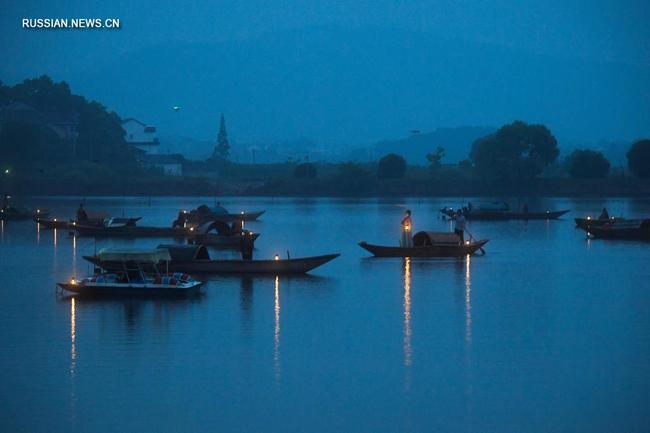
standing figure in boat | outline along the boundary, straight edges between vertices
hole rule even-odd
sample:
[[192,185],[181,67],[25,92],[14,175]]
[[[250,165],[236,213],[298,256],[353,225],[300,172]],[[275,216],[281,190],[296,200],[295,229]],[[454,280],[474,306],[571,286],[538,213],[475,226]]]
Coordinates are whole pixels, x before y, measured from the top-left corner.
[[83,207],[83,203],[80,203],[79,207],[76,212],[76,218],[78,222],[84,222],[88,220],[88,217],[86,212],[84,208]]
[[10,196],[6,194],[4,194],[2,204],[2,210],[7,210],[10,206],[10,201],[9,203]]
[[405,213],[405,217],[402,219],[401,224],[402,229],[401,233],[400,244],[401,247],[413,247],[412,232],[412,226],[411,211],[406,209]]
[[459,210],[455,218],[455,222],[454,231],[459,238],[461,244],[464,243],[464,235],[466,220],[464,214],[462,210]]
[[599,220],[603,221],[611,219],[608,212],[606,208],[603,208],[601,213],[599,217]]

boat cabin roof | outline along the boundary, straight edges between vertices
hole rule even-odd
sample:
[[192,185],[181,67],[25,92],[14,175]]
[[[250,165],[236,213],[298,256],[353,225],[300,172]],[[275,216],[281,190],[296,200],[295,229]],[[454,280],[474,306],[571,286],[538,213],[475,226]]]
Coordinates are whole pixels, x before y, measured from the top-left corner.
[[167,249],[132,250],[131,250],[103,249],[97,253],[97,257],[102,261],[136,262],[139,263],[157,263],[161,261],[167,261],[171,260],[170,254]]
[[203,245],[192,245],[170,244],[161,244],[156,248],[167,250],[170,256],[172,261],[182,261],[205,260],[209,260],[210,258],[207,248]]
[[442,232],[420,231],[413,236],[413,245],[417,247],[422,246],[431,246],[437,244],[457,244],[460,242],[460,238],[453,232]]

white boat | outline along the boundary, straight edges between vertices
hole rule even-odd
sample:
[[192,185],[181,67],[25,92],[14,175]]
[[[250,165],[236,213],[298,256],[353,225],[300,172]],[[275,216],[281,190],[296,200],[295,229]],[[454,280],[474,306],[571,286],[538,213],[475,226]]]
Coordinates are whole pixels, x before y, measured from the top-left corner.
[[[186,296],[197,294],[203,283],[194,279],[185,273],[175,273],[161,272],[160,265],[170,262],[169,250],[157,249],[144,251],[122,251],[114,250],[106,253],[112,261],[120,263],[122,269],[107,273],[96,273],[95,275],[78,280],[74,278],[57,284],[61,289],[72,293],[90,296],[118,296],[133,297]],[[153,274],[144,272],[144,266],[154,270]]]

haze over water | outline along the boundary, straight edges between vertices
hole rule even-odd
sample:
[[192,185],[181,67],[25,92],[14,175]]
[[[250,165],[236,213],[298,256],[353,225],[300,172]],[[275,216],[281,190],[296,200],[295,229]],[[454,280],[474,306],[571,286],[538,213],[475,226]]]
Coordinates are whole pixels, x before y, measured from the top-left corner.
[[[612,215],[639,216],[650,214],[650,201],[633,199],[549,199],[529,202],[530,209],[573,209],[564,219],[548,222],[470,222],[467,229],[478,238],[490,238],[486,255],[460,259],[374,259],[355,244],[361,240],[381,244],[397,244],[402,211],[412,209],[415,230],[451,230],[450,223],[439,219],[439,207],[460,204],[462,199],[304,199],[226,198],[221,203],[232,211],[266,209],[260,221],[245,226],[260,233],[255,258],[269,258],[276,254],[294,257],[339,252],[343,255],[305,277],[209,276],[201,298],[189,300],[90,300],[56,297],[54,283],[92,271],[82,257],[104,247],[148,248],[171,239],[99,240],[70,238],[65,231],[38,230],[34,222],[0,222],[0,372],[0,432],[93,431],[305,431],[574,432],[646,432],[650,421],[647,405],[650,389],[650,244],[638,242],[587,241],[583,231],[574,228],[573,217],[596,213],[605,205]],[[89,198],[86,208],[142,218],[140,225],[169,226],[180,208],[191,208],[214,199],[185,198]],[[58,218],[71,218],[80,198],[33,198],[24,204],[49,208]],[[238,257],[235,252],[211,250],[212,257]]]

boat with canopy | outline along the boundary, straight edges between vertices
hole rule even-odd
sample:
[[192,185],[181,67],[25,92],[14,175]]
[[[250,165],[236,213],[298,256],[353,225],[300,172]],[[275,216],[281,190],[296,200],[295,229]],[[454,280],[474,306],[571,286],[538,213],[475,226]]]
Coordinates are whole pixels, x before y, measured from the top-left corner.
[[146,297],[167,296],[186,296],[198,293],[203,283],[195,280],[187,273],[171,273],[166,265],[171,259],[169,251],[165,249],[145,250],[104,250],[100,251],[96,256],[101,260],[117,264],[115,268],[108,272],[100,272],[80,280],[73,278],[69,281],[57,283],[57,286],[66,291],[77,294],[91,296],[142,296]]
[[[318,256],[295,258],[281,258],[277,256],[271,259],[254,260],[220,259],[215,260],[210,257],[208,250],[205,245],[185,245],[169,244],[167,245],[158,245],[156,250],[166,250],[169,255],[169,261],[156,263],[158,267],[165,265],[171,272],[181,272],[195,274],[288,274],[304,274],[338,257],[340,254],[330,254]],[[121,263],[106,253],[93,256],[84,256],[84,259],[105,270],[112,271],[120,269]],[[142,264],[146,269],[150,269],[152,262]]]

